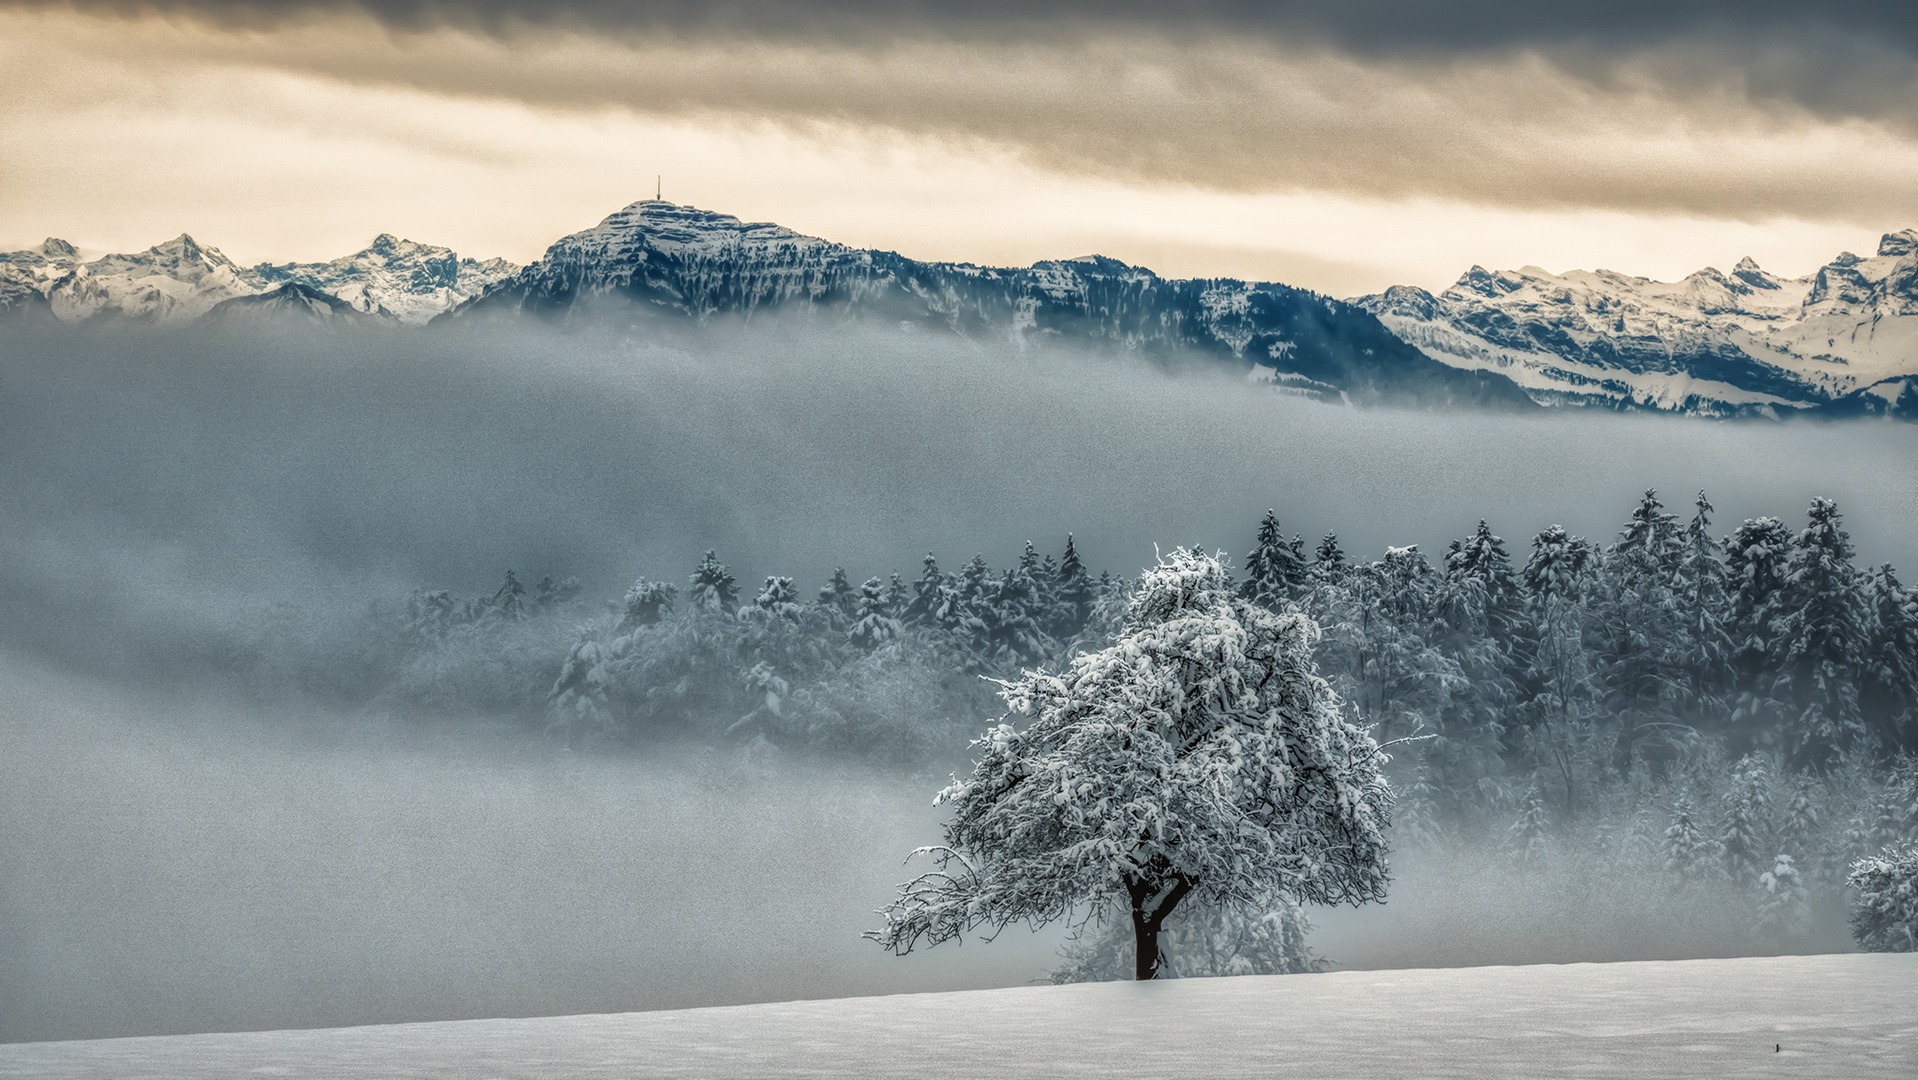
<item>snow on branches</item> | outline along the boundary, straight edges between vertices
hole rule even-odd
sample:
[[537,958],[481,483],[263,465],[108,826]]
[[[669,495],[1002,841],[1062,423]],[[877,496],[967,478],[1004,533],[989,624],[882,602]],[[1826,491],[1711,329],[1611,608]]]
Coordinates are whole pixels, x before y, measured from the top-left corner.
[[1382,899],[1386,887],[1385,828],[1391,801],[1378,745],[1358,726],[1312,664],[1317,627],[1302,613],[1277,614],[1236,595],[1221,559],[1193,550],[1174,550],[1142,576],[1120,636],[1109,647],[1076,657],[1064,675],[1034,670],[1001,685],[1011,713],[1030,718],[1023,731],[1004,721],[974,744],[980,754],[971,775],[942,790],[937,800],[954,808],[943,845],[923,850],[935,867],[904,885],[871,938],[899,955],[976,929],[1092,919],[1112,901],[1129,908],[1136,940],[1138,978],[1154,978],[1160,967],[1158,932],[1181,901],[1258,918],[1288,901],[1327,904]]

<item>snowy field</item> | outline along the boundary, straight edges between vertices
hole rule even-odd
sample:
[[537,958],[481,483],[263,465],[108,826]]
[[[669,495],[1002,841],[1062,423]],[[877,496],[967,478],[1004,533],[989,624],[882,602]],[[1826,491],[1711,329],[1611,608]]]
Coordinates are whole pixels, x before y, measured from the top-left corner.
[[1034,987],[622,1014],[0,1045],[0,1076],[54,1080],[226,1080],[230,1078],[371,1078],[830,1077],[976,1078],[981,1077],[1461,1077],[1900,1078],[1918,1077],[1918,955],[1849,955],[1351,972],[1318,975]]

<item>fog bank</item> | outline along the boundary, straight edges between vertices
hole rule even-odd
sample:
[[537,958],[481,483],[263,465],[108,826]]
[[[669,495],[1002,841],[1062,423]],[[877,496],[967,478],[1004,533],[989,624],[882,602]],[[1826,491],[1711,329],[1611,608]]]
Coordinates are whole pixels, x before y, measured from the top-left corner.
[[1008,350],[894,333],[773,327],[746,332],[723,328],[671,345],[533,331],[466,334],[66,336],[0,340],[0,597],[17,610],[0,643],[107,670],[213,664],[275,606],[295,605],[307,626],[419,586],[489,592],[509,567],[525,577],[578,575],[590,597],[617,598],[636,575],[682,581],[702,551],[715,548],[743,583],[787,573],[808,593],[840,565],[856,580],[897,570],[910,578],[929,549],[950,569],[977,551],[1003,566],[1029,538],[1054,551],[1072,531],[1089,566],[1129,575],[1151,561],[1154,545],[1193,543],[1242,556],[1266,507],[1310,540],[1335,529],[1354,557],[1375,557],[1388,544],[1420,543],[1432,552],[1485,517],[1521,560],[1535,531],[1554,522],[1602,541],[1613,537],[1646,486],[1682,513],[1700,487],[1716,502],[1721,529],[1748,515],[1777,514],[1796,524],[1813,494],[1837,498],[1864,561],[1918,565],[1918,429],[1903,425],[1725,424],[1675,418],[1544,412],[1533,417],[1346,409],[1276,396],[1199,368],[1179,374],[1120,357]]

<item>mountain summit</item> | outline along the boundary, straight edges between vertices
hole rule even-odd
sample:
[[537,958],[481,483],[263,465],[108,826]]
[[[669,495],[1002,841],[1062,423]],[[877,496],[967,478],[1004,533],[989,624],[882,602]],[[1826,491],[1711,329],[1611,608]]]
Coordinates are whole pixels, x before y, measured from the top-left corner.
[[1767,273],[1747,256],[1728,275],[1710,266],[1672,284],[1603,270],[1553,274],[1536,267],[1494,273],[1475,266],[1439,295],[1401,285],[1357,300],[1396,334],[1434,358],[1463,369],[1508,374],[1541,403],[1653,409],[1720,415],[1780,414],[1808,409],[1830,413],[1903,414],[1905,396],[1918,403],[1918,229],[1884,235],[1872,258],[1843,252],[1813,274],[1790,280]]
[[1326,399],[1438,405],[1469,403],[1530,409],[1532,401],[1503,374],[1457,371],[1402,343],[1363,309],[1287,285],[1223,279],[1173,280],[1097,255],[1009,269],[913,260],[893,252],[858,249],[765,224],[655,199],[627,206],[591,228],[560,239],[539,260],[443,317],[447,322],[526,317],[664,325],[697,324],[722,316],[755,319],[775,313],[812,320],[856,320],[1022,345],[1039,341],[1096,344],[1150,356],[1206,356],[1283,390]]

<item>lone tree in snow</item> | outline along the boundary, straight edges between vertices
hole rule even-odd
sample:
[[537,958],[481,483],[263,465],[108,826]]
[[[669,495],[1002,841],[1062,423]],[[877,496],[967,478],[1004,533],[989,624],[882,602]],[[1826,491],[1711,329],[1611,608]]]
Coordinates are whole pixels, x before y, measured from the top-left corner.
[[955,809],[942,846],[920,849],[936,865],[908,883],[885,911],[885,927],[865,935],[902,956],[918,944],[936,945],[983,926],[998,930],[1019,921],[1036,928],[1061,919],[1082,925],[1115,903],[1130,911],[1137,979],[1161,974],[1160,930],[1182,901],[1258,920],[1287,902],[1357,904],[1383,898],[1387,881],[1384,837],[1391,800],[1379,745],[1346,718],[1342,705],[1311,664],[1315,625],[1301,613],[1279,615],[1235,594],[1223,563],[1195,550],[1175,550],[1142,576],[1120,636],[1109,648],[1076,657],[1065,675],[1033,670],[1002,686],[1010,711],[1031,718],[1023,731],[1003,722],[975,744],[981,755],[970,775],[941,791],[937,801]]

